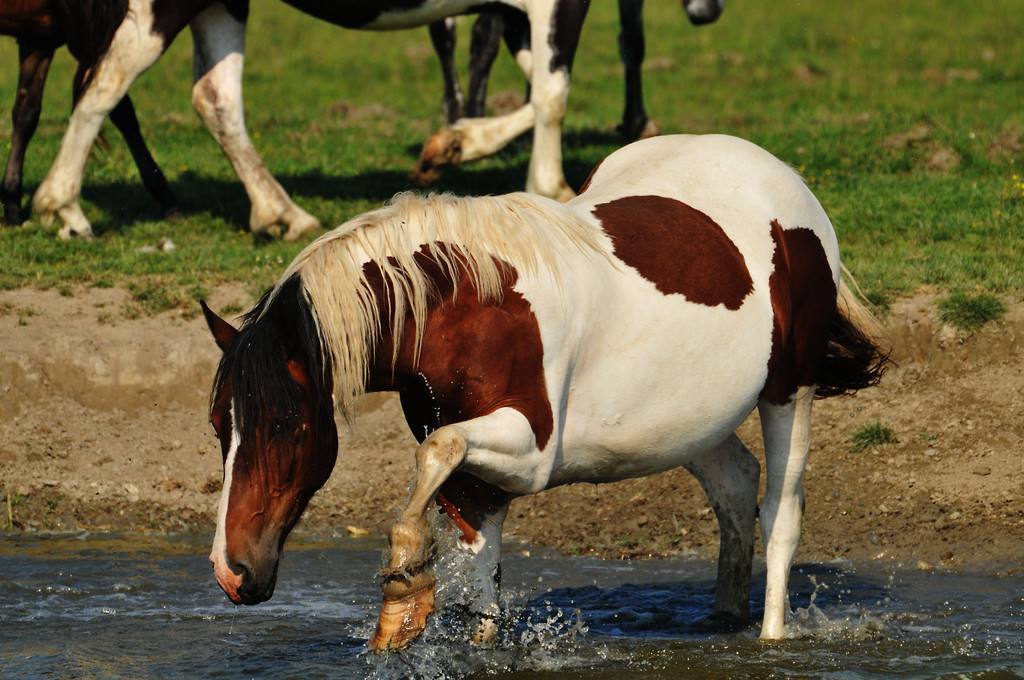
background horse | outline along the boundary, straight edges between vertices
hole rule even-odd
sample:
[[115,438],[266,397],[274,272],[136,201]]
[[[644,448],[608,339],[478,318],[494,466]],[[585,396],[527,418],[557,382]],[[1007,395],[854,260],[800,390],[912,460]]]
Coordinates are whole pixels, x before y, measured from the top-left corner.
[[[33,205],[45,222],[58,216],[68,231],[88,237],[92,230],[78,202],[85,161],[104,117],[125,93],[132,82],[156,61],[182,29],[192,27],[195,65],[193,104],[231,162],[251,200],[250,227],[256,233],[280,226],[289,240],[320,226],[316,219],[294,204],[279,183],[271,176],[253,146],[245,128],[241,85],[248,0],[183,0],[175,3],[156,0],[130,0],[130,12],[117,28],[109,48],[75,108],[57,158],[35,196]],[[569,74],[589,0],[500,0],[501,4],[524,11],[529,19],[532,50],[530,75],[533,91],[531,103],[508,115],[486,120],[463,120],[446,132],[442,142],[435,140],[435,152],[447,162],[467,161],[493,153],[533,126],[534,142],[526,185],[527,191],[567,199],[573,193],[564,179],[561,157],[561,127],[568,92]],[[391,30],[418,26],[480,7],[474,0],[349,1],[311,0],[287,0],[291,5],[314,16],[345,27],[372,30]]]
[[461,531],[480,642],[494,637],[502,524],[511,498],[570,483],[615,481],[684,466],[699,479],[718,518],[721,533],[715,615],[730,622],[747,620],[760,465],[734,433],[754,407],[760,411],[768,478],[759,516],[768,567],[762,638],[782,637],[789,570],[798,543],[803,505],[801,480],[810,444],[812,398],[859,389],[878,382],[885,360],[866,332],[868,315],[840,282],[839,252],[832,226],[820,205],[794,171],[762,149],[731,136],[662,136],[632,144],[611,155],[596,168],[581,195],[567,205],[525,194],[478,198],[400,196],[389,206],[357,217],[305,248],[237,331],[206,308],[207,321],[224,354],[214,384],[211,417],[224,453],[224,482],[211,558],[219,584],[234,603],[254,604],[271,597],[282,544],[313,494],[328,478],[337,454],[334,406],[348,419],[358,396],[367,391],[397,391],[418,446],[416,481],[407,507],[389,533],[391,551],[383,576],[384,603],[371,648],[400,648],[421,632],[435,603],[428,510],[435,498]]
[[[526,23],[520,12],[483,11],[473,24],[470,51],[468,97],[464,99],[455,67],[456,23],[452,18],[430,24],[429,31],[432,43],[441,63],[444,86],[443,110],[447,121],[453,123],[463,117],[481,117],[485,115],[486,93],[490,71],[503,37],[513,55],[528,45]],[[643,21],[643,0],[618,0],[620,24],[619,49],[625,76],[625,104],[622,122],[616,129],[629,141],[660,134],[659,128],[647,115],[643,102],[642,85],[642,68],[645,52]],[[722,12],[724,0],[682,0],[683,8],[694,26],[714,22]]]
[[[124,18],[128,7],[127,0],[117,2],[58,0],[0,0],[0,34],[16,37],[18,43],[20,68],[18,86],[12,111],[13,129],[7,167],[0,195],[4,205],[4,221],[8,224],[21,224],[27,216],[21,205],[23,168],[25,153],[38,124],[45,82],[55,50],[66,43],[79,64],[74,80],[73,99],[78,100],[96,64],[108,47],[116,28]],[[176,202],[164,176],[145,144],[131,100],[125,94],[110,112],[111,119],[126,141],[144,184],[158,202],[164,215],[176,211]]]

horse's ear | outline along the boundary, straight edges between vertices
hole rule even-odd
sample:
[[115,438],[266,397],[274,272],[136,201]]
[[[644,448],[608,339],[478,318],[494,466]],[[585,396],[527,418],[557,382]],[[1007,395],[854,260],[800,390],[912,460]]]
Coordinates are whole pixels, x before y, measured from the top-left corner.
[[199,300],[206,321],[218,347],[223,351],[227,349],[231,342],[238,333],[238,330],[211,310],[203,300]]

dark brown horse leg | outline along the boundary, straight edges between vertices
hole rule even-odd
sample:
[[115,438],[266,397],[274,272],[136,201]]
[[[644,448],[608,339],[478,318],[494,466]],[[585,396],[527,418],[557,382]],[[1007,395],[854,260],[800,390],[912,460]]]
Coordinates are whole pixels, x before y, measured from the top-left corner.
[[178,204],[163,173],[150,152],[144,140],[130,97],[126,94],[111,111],[110,118],[121,134],[128,146],[143,183],[159,205],[162,214],[165,218],[176,217],[179,213]]
[[444,84],[444,94],[443,109],[445,117],[447,123],[451,124],[463,116],[463,98],[455,65],[456,27],[454,21],[450,19],[446,19],[429,23],[429,32],[432,43],[440,61]]
[[[645,42],[643,28],[643,0],[619,0],[620,27],[619,47],[625,73],[625,105],[622,122],[617,129],[628,141],[658,134],[656,127],[649,119],[645,110],[643,101],[641,69],[645,54]],[[655,128],[649,130],[649,124]]]
[[3,184],[0,191],[4,207],[4,223],[11,225],[21,224],[28,215],[21,205],[23,164],[27,147],[36,129],[40,117],[42,96],[48,71],[55,49],[53,45],[39,45],[28,41],[18,40],[20,68],[18,87],[12,113],[13,127],[10,152]]
[[470,69],[469,92],[464,114],[468,117],[483,117],[485,113],[488,81],[491,69],[498,53],[504,28],[503,16],[497,12],[481,12],[473,26],[470,51]]

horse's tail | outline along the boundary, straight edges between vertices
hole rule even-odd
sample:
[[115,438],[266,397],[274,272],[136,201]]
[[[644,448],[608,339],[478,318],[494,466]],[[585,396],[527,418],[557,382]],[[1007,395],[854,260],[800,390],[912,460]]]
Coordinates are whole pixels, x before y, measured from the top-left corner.
[[846,268],[842,267],[835,315],[830,327],[828,344],[818,374],[816,397],[828,397],[849,393],[878,384],[889,362],[889,352],[880,346],[884,333],[881,324],[861,300],[862,296],[856,282]]
[[54,0],[53,5],[55,17],[67,43],[69,50],[79,63],[81,76],[74,83],[73,100],[75,104],[88,86],[95,72],[95,68],[108,49],[117,30],[123,22],[128,12],[129,0]]

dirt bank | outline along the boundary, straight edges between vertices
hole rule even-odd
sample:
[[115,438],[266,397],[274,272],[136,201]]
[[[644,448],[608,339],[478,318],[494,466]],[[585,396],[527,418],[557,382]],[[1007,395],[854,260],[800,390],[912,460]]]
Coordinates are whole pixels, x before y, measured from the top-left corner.
[[[65,297],[53,291],[19,290],[0,293],[0,490],[9,495],[15,530],[97,529],[210,532],[222,472],[219,453],[205,416],[206,398],[217,355],[201,319],[169,314],[132,319],[127,293],[114,289],[80,289]],[[799,559],[890,558],[953,567],[993,561],[1024,565],[1024,304],[1012,303],[1006,319],[966,338],[935,320],[933,295],[924,292],[893,305],[889,322],[898,363],[880,388],[816,404],[814,446],[806,478],[807,512]],[[611,485],[574,485],[514,502],[507,533],[525,542],[616,557],[693,552],[710,555],[717,547],[716,522],[697,484],[682,470]],[[394,397],[367,397],[354,433],[344,437],[338,467],[305,515],[305,529],[343,532],[348,524],[381,532],[405,497],[413,468],[413,442]],[[877,420],[892,428],[897,441],[854,453],[850,437],[858,427]],[[228,288],[213,296],[214,307],[249,303],[241,289]],[[740,433],[760,456],[760,438],[754,420],[747,420]]]

